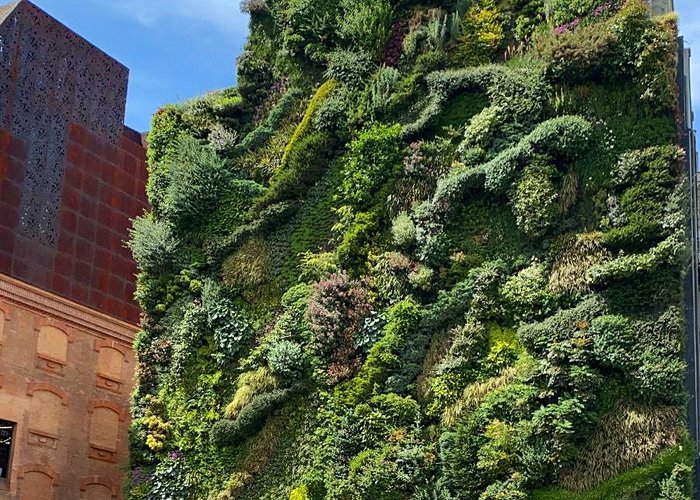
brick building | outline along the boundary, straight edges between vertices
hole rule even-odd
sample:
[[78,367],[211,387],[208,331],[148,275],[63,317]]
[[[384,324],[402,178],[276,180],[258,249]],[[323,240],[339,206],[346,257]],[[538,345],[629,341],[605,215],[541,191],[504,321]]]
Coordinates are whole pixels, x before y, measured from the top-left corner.
[[123,126],[128,70],[29,2],[24,0],[0,8],[0,499],[44,500],[111,499],[121,497],[121,467],[128,459],[127,435],[131,381],[135,364],[131,346],[138,322],[138,309],[132,298],[135,267],[124,245],[131,219],[145,209],[145,153],[139,134]]

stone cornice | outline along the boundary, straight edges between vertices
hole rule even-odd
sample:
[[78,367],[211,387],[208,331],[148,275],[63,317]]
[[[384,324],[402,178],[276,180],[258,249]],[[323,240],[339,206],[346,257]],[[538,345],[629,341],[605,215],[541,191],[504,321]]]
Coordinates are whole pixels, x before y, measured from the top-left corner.
[[3,274],[0,274],[0,298],[19,307],[24,308],[51,317],[60,319],[77,329],[91,333],[98,337],[111,339],[130,347],[137,331],[138,327],[82,305],[73,302],[49,292],[32,286]]

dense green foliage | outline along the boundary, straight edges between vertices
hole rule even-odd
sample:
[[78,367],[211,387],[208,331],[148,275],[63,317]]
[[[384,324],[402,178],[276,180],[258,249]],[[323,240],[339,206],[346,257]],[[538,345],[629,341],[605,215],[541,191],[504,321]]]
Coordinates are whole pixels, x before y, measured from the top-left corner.
[[143,309],[142,330],[135,344],[139,364],[131,433],[131,471],[126,488],[130,499],[419,499],[688,499],[692,454],[685,423],[683,281],[688,249],[686,191],[682,173],[683,152],[675,146],[675,18],[651,19],[642,1],[556,0],[245,0],[242,8],[251,15],[250,36],[238,64],[238,87],[166,108],[155,115],[150,138],[148,194],[153,211],[135,220],[130,246],[140,270],[136,295]]

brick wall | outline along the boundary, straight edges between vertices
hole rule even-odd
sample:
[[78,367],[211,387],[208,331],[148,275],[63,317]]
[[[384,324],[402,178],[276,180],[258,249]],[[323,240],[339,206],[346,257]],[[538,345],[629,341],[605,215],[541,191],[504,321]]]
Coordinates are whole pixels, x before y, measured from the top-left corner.
[[15,423],[10,474],[7,480],[0,480],[0,499],[33,500],[95,499],[114,500],[120,497],[123,475],[120,469],[128,460],[129,395],[131,391],[135,359],[129,344],[136,328],[18,281],[0,276],[0,418]]
[[25,174],[26,152],[24,143],[5,130],[0,130],[0,272],[129,322],[137,323],[139,315],[138,308],[133,299],[135,267],[129,252],[122,243],[127,239],[130,219],[141,214],[146,206],[145,189],[146,178],[145,153],[138,134],[126,129],[118,145],[114,145],[77,124],[70,123],[66,144],[65,175],[58,217],[58,240],[55,247],[41,245],[18,232],[20,194]]

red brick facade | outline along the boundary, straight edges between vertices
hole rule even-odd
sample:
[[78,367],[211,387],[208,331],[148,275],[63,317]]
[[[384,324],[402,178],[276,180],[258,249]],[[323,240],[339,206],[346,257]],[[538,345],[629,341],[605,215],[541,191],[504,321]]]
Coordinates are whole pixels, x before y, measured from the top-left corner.
[[131,220],[146,208],[145,189],[146,178],[145,151],[137,133],[126,130],[118,148],[76,124],[70,124],[66,153],[66,171],[58,222],[58,245],[54,248],[40,245],[17,232],[19,199],[25,173],[26,152],[23,142],[0,128],[0,272],[134,324],[138,323],[139,309],[133,300],[135,267],[129,251],[124,246]]
[[0,479],[0,500],[115,500],[121,497],[122,474],[121,469],[128,461],[129,397],[136,358],[129,346],[136,327],[0,274],[0,419],[14,423],[11,468],[6,479]]

